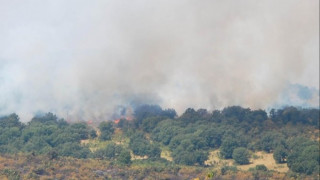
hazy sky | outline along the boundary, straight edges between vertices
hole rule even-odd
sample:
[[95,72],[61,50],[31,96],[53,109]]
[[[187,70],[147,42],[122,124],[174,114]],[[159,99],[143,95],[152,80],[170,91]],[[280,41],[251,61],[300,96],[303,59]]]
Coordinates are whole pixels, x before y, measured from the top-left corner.
[[[165,107],[175,108],[180,112],[188,107],[213,109],[231,105],[240,105],[253,108],[267,108],[278,101],[290,84],[300,84],[309,88],[319,88],[319,0],[225,0],[221,1],[207,0],[139,0],[133,1],[111,0],[23,0],[0,0],[0,114],[16,112],[24,119],[30,118],[34,113],[51,111],[64,117],[68,114],[86,119],[107,118],[118,104],[128,105],[133,102],[157,103]],[[319,105],[319,92],[315,91],[311,98],[306,100],[313,105]]]

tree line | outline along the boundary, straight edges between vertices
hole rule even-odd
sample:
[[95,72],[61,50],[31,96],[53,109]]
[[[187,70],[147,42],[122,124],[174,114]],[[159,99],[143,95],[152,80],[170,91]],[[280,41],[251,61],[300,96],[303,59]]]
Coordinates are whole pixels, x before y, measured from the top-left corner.
[[[146,156],[153,161],[165,161],[161,157],[161,147],[168,147],[175,164],[205,166],[205,162],[208,158],[209,152],[215,149],[219,149],[221,158],[232,159],[239,164],[249,164],[250,152],[259,151],[272,152],[277,163],[287,163],[289,168],[294,172],[308,174],[317,173],[319,168],[319,142],[310,138],[309,131],[319,129],[319,109],[304,109],[293,107],[288,107],[281,109],[273,109],[268,113],[263,110],[254,110],[237,106],[227,107],[221,110],[216,110],[209,112],[205,109],[188,109],[178,117],[174,109],[163,109],[157,105],[142,105],[135,109],[133,121],[122,119],[116,124],[112,122],[101,122],[99,126],[100,134],[98,138],[94,129],[85,123],[74,123],[70,124],[51,113],[33,117],[26,125],[20,122],[17,113],[0,117],[0,153],[18,153],[45,154],[53,158],[60,156],[68,156],[76,158],[95,158],[111,160],[124,164],[131,164],[131,152],[136,155]],[[104,147],[92,152],[88,146],[81,145],[80,141],[86,139],[99,139],[99,141],[110,141],[116,127],[121,129],[130,140],[128,147],[110,142]]]

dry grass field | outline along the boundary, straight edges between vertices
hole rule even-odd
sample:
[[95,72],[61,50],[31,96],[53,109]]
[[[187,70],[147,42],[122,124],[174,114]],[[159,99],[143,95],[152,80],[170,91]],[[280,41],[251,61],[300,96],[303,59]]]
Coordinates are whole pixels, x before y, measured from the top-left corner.
[[[264,164],[269,170],[273,170],[279,172],[286,172],[289,170],[287,166],[287,164],[277,164],[274,159],[272,153],[266,153],[261,151],[257,152],[254,153],[250,159],[250,164],[246,165],[239,165],[235,164],[234,160],[230,159],[226,160],[219,157],[219,150],[217,150],[210,152],[209,157],[209,158],[205,163],[206,165],[213,166],[216,168],[220,168],[223,166],[231,166],[235,165],[238,169],[246,171],[250,169],[250,168],[254,168],[257,164],[258,165]],[[254,157],[256,158],[251,158]]]
[[289,169],[286,163],[282,164],[277,164],[274,159],[272,153],[267,153],[260,151],[259,152],[255,152],[254,154],[256,158],[251,158],[250,160],[250,164],[246,165],[239,165],[238,168],[242,170],[250,170],[248,169],[253,168],[257,165],[263,164],[270,170],[272,170],[280,172],[287,172]]

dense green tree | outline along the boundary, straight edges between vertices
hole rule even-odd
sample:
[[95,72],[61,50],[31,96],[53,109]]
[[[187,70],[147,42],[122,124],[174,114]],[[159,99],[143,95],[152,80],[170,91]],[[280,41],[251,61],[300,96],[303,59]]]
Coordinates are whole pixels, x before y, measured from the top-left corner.
[[184,149],[180,146],[174,150],[172,154],[173,158],[175,163],[179,164],[190,165],[194,165],[198,164],[199,165],[203,165],[204,163],[208,158],[208,153],[209,152],[200,150],[192,151]]
[[141,128],[146,132],[150,132],[156,127],[158,123],[164,119],[164,117],[158,116],[154,117],[148,117],[142,120]]
[[25,152],[36,152],[37,154],[41,154],[48,153],[52,148],[44,139],[43,137],[35,136],[33,136],[24,146],[22,150]]
[[114,132],[114,128],[112,122],[102,122],[100,123],[98,128],[99,128],[101,134],[100,135],[100,139],[103,140],[110,140],[112,136],[112,135]]
[[310,145],[305,144],[305,145],[306,146],[292,149],[291,150],[290,154],[289,152],[287,163],[289,168],[293,171],[299,173],[311,174],[314,173],[319,173],[319,144],[315,143]]
[[145,155],[151,158],[153,157],[157,158],[161,156],[160,155],[161,151],[159,147],[152,144],[151,144],[145,140],[139,140],[135,139],[137,140],[131,141],[130,142],[129,146],[131,150],[132,148],[133,153],[140,156],[145,156]]
[[147,148],[147,155],[152,158],[160,158],[161,152],[161,150],[158,145],[154,144],[149,144]]
[[228,159],[232,158],[233,150],[238,147],[238,143],[236,139],[229,137],[225,139],[224,139],[220,148],[220,153],[223,158]]
[[189,108],[178,118],[186,124],[193,123],[194,123],[201,119],[198,113],[192,108]]
[[192,133],[188,133],[190,134],[182,134],[178,135],[173,138],[172,139],[169,145],[170,150],[171,149],[174,149],[178,147],[179,146],[181,146],[186,149],[194,150],[203,149],[207,149],[207,144],[205,140],[197,135]]
[[246,148],[240,147],[238,148],[236,148],[233,150],[232,157],[235,161],[237,163],[241,165],[245,164],[249,164],[249,159],[250,155]]
[[264,150],[265,151],[269,153],[275,149],[276,147],[281,146],[286,146],[286,144],[283,135],[277,132],[266,132],[266,133],[262,135],[262,137],[258,143],[258,149]]
[[290,123],[295,124],[299,123],[304,124],[308,124],[317,127],[319,127],[319,115],[320,117],[319,109],[303,109],[290,106],[282,109],[277,109],[279,110],[272,109],[270,112],[270,118],[275,122],[278,124],[285,124]]
[[0,148],[1,152],[11,153],[22,152],[38,154],[45,154],[49,152],[57,150],[59,155],[68,156],[79,157],[83,158],[87,156],[90,152],[87,148],[80,146],[80,140],[88,137],[88,128],[85,124],[81,123],[77,123],[70,125],[62,119],[58,119],[54,114],[50,113],[35,116],[31,121],[24,125],[18,121],[18,116],[14,114],[4,117],[0,118],[0,124],[5,125],[5,129],[0,126]]
[[117,156],[117,161],[121,163],[122,164],[131,164],[131,156],[129,151],[124,149],[120,152],[120,153],[118,157]]
[[319,163],[320,163],[320,159],[319,152],[320,152],[319,148],[319,144],[315,143],[312,145],[308,146],[305,148],[303,150],[301,154],[302,156],[303,157],[310,160],[312,159],[318,162]]
[[217,110],[215,110],[212,112],[211,121],[219,123],[221,123],[221,122],[223,118],[222,113],[221,115],[221,111]]
[[0,145],[5,144],[11,143],[9,142],[17,138],[21,135],[21,132],[19,128],[17,127],[11,127],[9,128],[0,128]]
[[222,135],[223,137],[223,132],[220,128],[212,126],[213,127],[208,127],[203,130],[203,131],[200,135],[206,142],[207,146],[212,147],[210,148],[215,148],[220,147],[221,143]]
[[108,159],[110,160],[116,158],[120,153],[123,149],[121,146],[115,144],[115,143],[111,143],[107,145],[103,148],[99,149],[96,151],[95,151],[93,156],[97,158],[104,159]]
[[38,115],[32,118],[32,120],[28,123],[30,124],[35,123],[50,124],[55,124],[59,121],[58,120],[57,116],[50,112],[48,113],[47,113],[43,115]]
[[225,118],[234,118],[240,121],[246,120],[245,119],[250,112],[250,109],[248,108],[243,108],[239,106],[229,106],[231,107],[227,107],[223,109],[222,114]]
[[161,116],[164,117],[171,119],[174,119],[177,115],[176,111],[173,109],[166,109],[162,111]]
[[167,120],[161,121],[158,125],[152,132],[152,139],[159,142],[163,143],[164,145],[168,145],[173,137],[181,133],[181,129],[183,129],[174,121],[169,119]]
[[131,162],[131,156],[129,151],[125,149],[120,145],[116,145],[115,143],[111,143],[106,146],[106,147],[99,149],[98,150],[94,152],[93,157],[101,159],[114,160],[116,160],[122,164],[130,164]]
[[82,123],[73,123],[75,124],[71,124],[70,128],[69,126],[69,131],[71,131],[71,133],[76,134],[81,138],[79,139],[88,139],[89,137],[89,131],[87,125],[88,124]]
[[89,131],[89,135],[91,139],[93,139],[97,137],[97,135],[96,130],[92,129]]
[[7,116],[0,117],[0,127],[5,128],[7,128],[18,127],[19,129],[23,127],[23,125],[19,120],[19,116],[17,114],[13,113],[14,114],[11,114]]
[[89,148],[81,146],[81,145],[77,143],[67,142],[69,143],[61,144],[56,148],[56,150],[60,156],[69,156],[77,158],[87,158],[89,156],[90,152]]
[[144,104],[146,105],[141,105],[135,108],[134,113],[134,123],[136,126],[137,128],[142,123],[143,119],[147,118],[148,117],[152,117],[161,116],[161,115],[163,111],[161,107],[157,105],[148,105]]
[[286,161],[287,156],[288,154],[286,149],[282,146],[277,146],[279,147],[276,147],[273,153],[273,156],[276,162],[279,163],[285,163]]
[[145,138],[143,133],[141,132],[136,132],[131,136],[130,140],[129,147],[133,152],[135,155],[144,156],[146,155],[147,156],[151,158],[159,158],[160,156],[161,150],[157,145],[153,144],[152,144]]

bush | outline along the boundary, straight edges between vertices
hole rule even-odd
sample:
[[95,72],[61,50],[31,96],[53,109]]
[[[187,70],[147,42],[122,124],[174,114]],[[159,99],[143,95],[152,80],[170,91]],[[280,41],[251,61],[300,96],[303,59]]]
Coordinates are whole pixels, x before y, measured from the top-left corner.
[[115,143],[110,143],[105,147],[94,152],[93,157],[101,159],[114,160],[116,160],[122,164],[130,164],[131,162],[131,156],[129,151],[125,149],[120,145],[116,145]]
[[279,163],[284,163],[286,162],[287,154],[286,148],[285,150],[284,148],[280,146],[278,147],[274,150],[273,156],[276,162]]
[[93,139],[97,137],[97,134],[95,130],[93,129],[91,130],[90,130],[89,134],[91,139]]
[[268,171],[267,167],[263,164],[259,165],[256,165],[255,170],[262,171]]
[[221,174],[224,175],[229,171],[233,172],[237,172],[238,170],[236,166],[223,166],[221,169]]
[[241,147],[239,148],[234,149],[233,154],[232,152],[232,157],[235,161],[237,163],[241,165],[245,164],[249,164],[249,159],[250,155],[246,148]]
[[98,125],[100,126],[98,127],[101,133],[100,135],[100,139],[103,140],[110,140],[112,136],[113,132],[114,134],[114,129],[112,123],[113,122],[102,122]]
[[268,153],[272,152],[275,148],[281,146],[285,145],[285,141],[282,134],[275,132],[269,132],[265,133],[257,144],[258,145],[258,149],[260,149]]
[[129,151],[123,149],[120,153],[118,157],[117,158],[118,162],[120,162],[122,164],[131,164],[131,156]]
[[115,144],[115,143],[111,143],[109,144],[103,148],[99,149],[98,150],[94,152],[93,156],[96,158],[104,159],[108,159],[110,160],[115,158],[117,154],[118,155],[122,150],[122,147]]
[[136,155],[143,156],[147,155],[150,158],[156,158],[160,157],[161,151],[161,149],[156,144],[152,144],[145,138],[143,133],[139,132],[135,132],[131,137],[130,140],[129,147],[133,152]]
[[294,172],[307,174],[309,175],[313,173],[319,173],[319,148],[318,144],[313,144],[315,145],[310,145],[303,148],[303,147],[296,150],[295,150],[288,155],[288,161],[287,159],[288,167]]
[[204,163],[208,158],[208,153],[207,151],[197,150],[193,150],[191,151],[183,149],[180,145],[178,148],[173,151],[172,156],[174,160],[174,162],[178,164],[191,165],[200,164],[198,165],[203,165]]
[[62,144],[58,146],[56,150],[57,150],[59,155],[62,156],[69,156],[77,158],[87,158],[88,156],[91,152],[89,149],[90,148],[80,146],[78,143],[73,143],[67,142],[69,143]]
[[228,159],[232,158],[232,155],[235,148],[237,148],[238,144],[236,140],[233,138],[226,138],[223,142],[220,149],[220,153],[223,158]]

